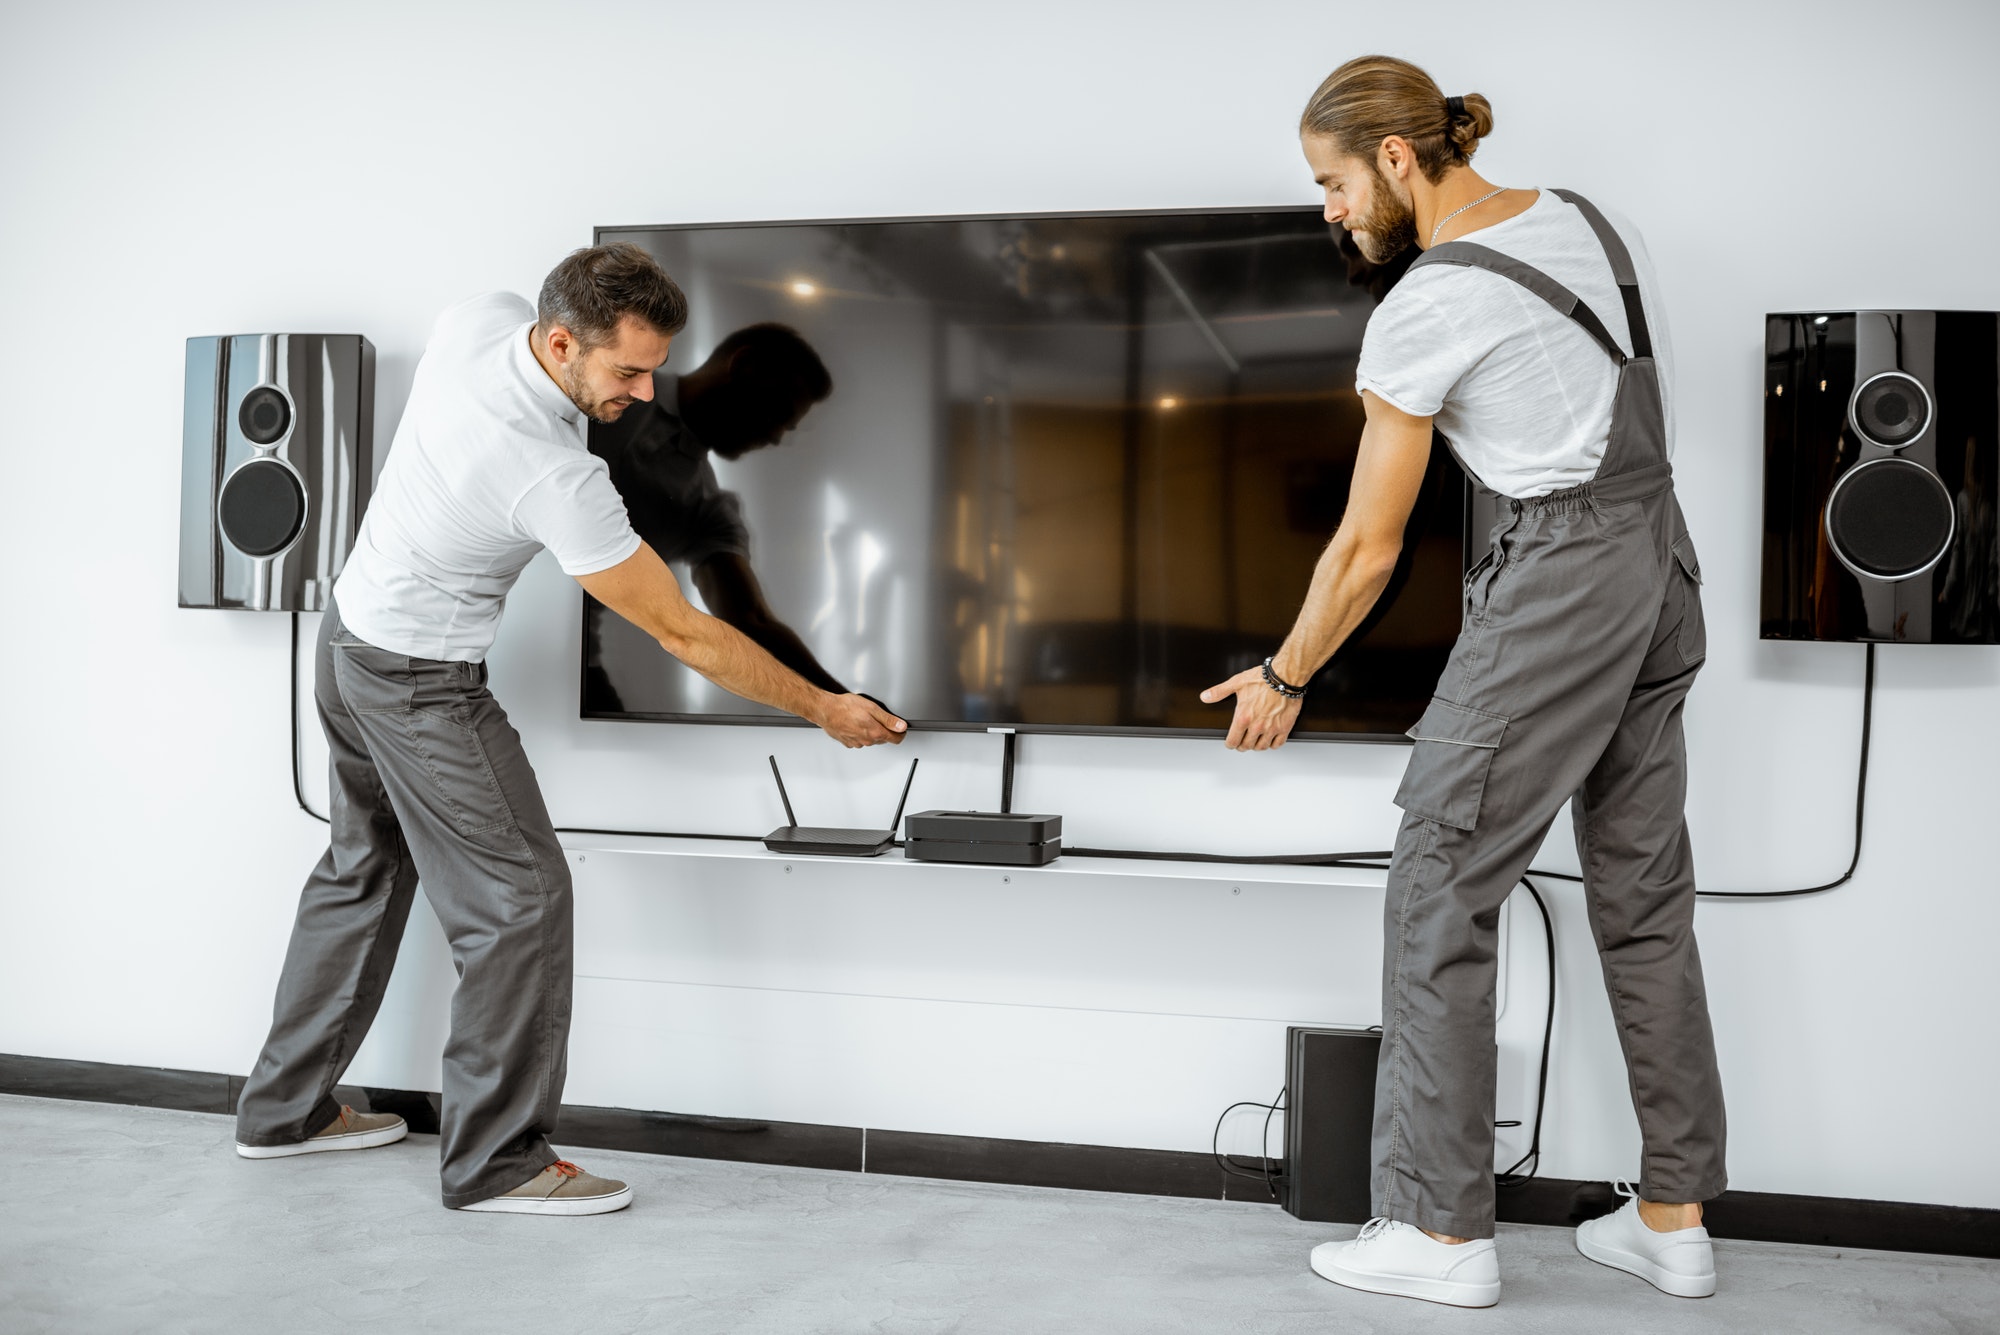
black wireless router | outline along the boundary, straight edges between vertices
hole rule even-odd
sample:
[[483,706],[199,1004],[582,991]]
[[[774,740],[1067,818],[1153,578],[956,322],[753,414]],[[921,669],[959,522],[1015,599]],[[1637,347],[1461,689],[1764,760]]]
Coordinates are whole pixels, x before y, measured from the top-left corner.
[[896,834],[918,762],[914,758],[889,829],[858,829],[823,827],[800,827],[797,823],[774,756],[769,759],[789,823],[766,835],[763,841],[767,849],[781,853],[865,857],[877,856],[895,845]]

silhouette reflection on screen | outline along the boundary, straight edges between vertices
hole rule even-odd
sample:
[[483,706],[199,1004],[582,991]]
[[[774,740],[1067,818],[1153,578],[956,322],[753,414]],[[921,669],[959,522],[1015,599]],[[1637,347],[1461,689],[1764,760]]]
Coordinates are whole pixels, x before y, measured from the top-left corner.
[[[664,561],[685,563],[707,611],[738,629],[810,683],[839,695],[847,690],[770,607],[751,563],[750,536],[739,497],[719,485],[710,455],[734,462],[750,452],[780,445],[814,406],[832,395],[832,380],[819,356],[795,330],[780,324],[759,322],[728,334],[701,365],[682,375],[656,371],[654,400],[634,403],[615,423],[592,423],[588,448],[605,460],[637,533]],[[622,707],[594,643],[585,657],[594,678],[587,692],[615,710]],[[589,621],[594,641],[599,623]]]

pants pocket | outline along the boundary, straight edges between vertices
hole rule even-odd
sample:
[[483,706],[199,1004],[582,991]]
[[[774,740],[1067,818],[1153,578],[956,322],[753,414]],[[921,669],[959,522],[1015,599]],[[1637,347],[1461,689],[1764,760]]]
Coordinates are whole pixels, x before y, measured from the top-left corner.
[[1701,576],[1699,562],[1690,535],[1684,533],[1673,546],[1676,569],[1669,572],[1670,577],[1680,582],[1683,604],[1677,646],[1685,665],[1692,666],[1705,661],[1706,649],[1705,624],[1700,596]]
[[408,656],[377,648],[342,633],[331,639],[335,680],[343,703],[350,712],[358,714],[396,713],[409,709],[416,685],[412,662]]
[[1409,814],[1466,831],[1475,829],[1489,771],[1507,726],[1506,718],[1434,698],[1415,727],[1407,734],[1416,744],[1394,803]]
[[440,808],[461,835],[480,836],[512,831],[513,813],[474,720],[463,722],[430,709],[413,708],[396,717],[412,752],[422,766],[430,782]]

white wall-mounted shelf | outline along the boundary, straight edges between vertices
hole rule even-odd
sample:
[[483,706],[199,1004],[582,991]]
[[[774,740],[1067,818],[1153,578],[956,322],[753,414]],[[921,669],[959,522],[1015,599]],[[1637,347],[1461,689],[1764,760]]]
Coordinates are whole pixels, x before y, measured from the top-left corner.
[[781,864],[882,868],[884,876],[920,873],[987,878],[1133,877],[1263,885],[1321,885],[1380,890],[1386,884],[1386,872],[1378,869],[1258,863],[1224,863],[1067,855],[1044,867],[944,863],[907,859],[899,848],[871,858],[776,853],[751,840],[565,833],[560,840],[573,853],[602,852],[651,857],[740,859]]

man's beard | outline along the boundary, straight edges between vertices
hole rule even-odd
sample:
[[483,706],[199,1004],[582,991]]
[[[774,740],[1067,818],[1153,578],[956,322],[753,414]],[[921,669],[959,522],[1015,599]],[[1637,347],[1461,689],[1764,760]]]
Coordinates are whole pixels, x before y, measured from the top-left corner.
[[623,396],[608,400],[594,396],[582,376],[581,358],[565,367],[563,373],[563,388],[567,396],[586,416],[600,423],[615,423],[633,400]]
[[1392,183],[1373,165],[1374,187],[1369,213],[1348,229],[1363,257],[1374,264],[1384,264],[1415,243],[1417,238],[1414,214],[1411,205],[1397,195]]

